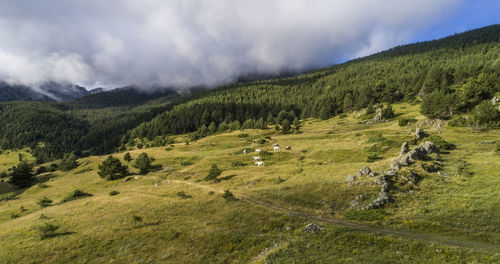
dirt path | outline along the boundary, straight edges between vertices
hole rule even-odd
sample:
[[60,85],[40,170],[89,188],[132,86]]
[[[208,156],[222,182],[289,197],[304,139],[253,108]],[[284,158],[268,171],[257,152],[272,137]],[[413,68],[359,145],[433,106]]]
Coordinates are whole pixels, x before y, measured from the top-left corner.
[[[412,239],[423,242],[431,242],[477,251],[500,254],[500,246],[478,241],[462,240],[458,238],[449,237],[435,234],[423,233],[416,232],[405,230],[399,230],[357,223],[355,222],[339,219],[324,217],[282,207],[269,202],[256,199],[239,192],[234,192],[236,198],[261,207],[275,211],[321,223],[325,223],[332,224],[350,229],[385,235],[395,236]],[[216,187],[188,181],[178,180],[170,180],[169,182],[189,185],[221,193],[225,192],[221,189]]]

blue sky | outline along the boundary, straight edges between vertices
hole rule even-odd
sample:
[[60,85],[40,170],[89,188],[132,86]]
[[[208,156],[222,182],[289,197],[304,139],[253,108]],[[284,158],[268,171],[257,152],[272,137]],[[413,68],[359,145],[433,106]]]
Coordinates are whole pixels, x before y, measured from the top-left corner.
[[422,31],[413,38],[413,41],[419,41],[437,39],[456,33],[460,33],[469,30],[500,23],[500,0],[465,0],[456,8],[451,8],[449,12],[445,12],[442,21]]

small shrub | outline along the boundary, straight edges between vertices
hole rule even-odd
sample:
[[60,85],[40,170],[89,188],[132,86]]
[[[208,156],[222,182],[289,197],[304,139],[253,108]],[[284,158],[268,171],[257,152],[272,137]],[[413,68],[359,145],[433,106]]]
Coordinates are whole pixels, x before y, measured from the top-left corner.
[[46,167],[44,166],[40,166],[36,169],[35,174],[37,175],[48,172],[50,170]]
[[347,117],[348,115],[345,113],[343,113],[339,115],[339,119],[343,119]]
[[0,178],[7,178],[8,176],[9,175],[5,172],[1,172],[0,174]]
[[286,180],[282,179],[279,175],[278,177],[274,179],[274,183],[277,184],[279,184],[285,181]]
[[181,161],[180,164],[182,166],[189,166],[193,164],[193,162],[189,160],[185,161]]
[[233,193],[228,190],[225,190],[223,195],[221,196],[228,201],[232,201],[237,200],[233,194]]
[[401,118],[400,120],[399,118],[398,125],[401,127],[403,127],[409,124],[416,123],[417,121],[416,119],[412,118]]
[[138,149],[141,149],[145,146],[141,143],[138,143],[137,146]]
[[114,196],[119,194],[119,192],[115,190],[111,191],[109,194],[110,196]]
[[454,127],[467,127],[469,121],[466,117],[462,116],[455,116],[457,117],[453,117],[449,122],[448,120],[448,125]]
[[167,151],[171,151],[173,148],[171,147],[167,147],[163,150]]
[[267,141],[264,139],[258,139],[257,142],[258,144],[262,144],[261,145],[266,143]]
[[247,165],[243,162],[239,161],[233,161],[231,164],[232,167],[243,167]]
[[39,183],[38,186],[40,188],[48,188],[49,186],[47,184],[43,183]]
[[13,213],[15,212],[11,213],[10,218],[13,219],[18,218],[20,215],[17,213]]
[[182,199],[186,199],[193,198],[193,196],[187,194],[183,191],[179,192],[178,191],[177,196],[180,197]]
[[133,215],[132,218],[133,221],[136,222],[141,222],[143,220],[141,216]]
[[247,138],[249,135],[247,133],[243,133],[241,134],[240,134],[236,137],[241,138]]
[[133,159],[130,154],[129,152],[128,152],[124,154],[124,160],[127,162],[129,162],[133,160]]
[[135,162],[134,167],[138,168],[140,170],[140,174],[147,174],[151,169],[152,167],[151,163],[153,161],[151,157],[150,159],[146,153],[141,153],[135,160]]
[[0,194],[0,202],[5,201],[16,199],[16,194],[13,192],[8,192],[10,193]]
[[382,118],[385,119],[389,119],[395,117],[395,114],[393,110],[391,105],[386,106],[388,107],[382,109]]
[[208,174],[205,178],[205,180],[209,181],[210,180],[216,180],[216,179],[222,172],[223,171],[219,169],[216,164],[213,164]]
[[213,195],[215,193],[213,191],[209,191],[208,193],[209,195]]
[[367,157],[367,162],[376,162],[374,161],[378,160],[383,158],[379,157],[377,153],[369,153]]
[[79,166],[78,165],[77,159],[75,154],[71,153],[72,154],[66,154],[60,162],[59,164],[59,168],[63,171],[69,171]]
[[50,199],[46,197],[45,197],[41,199],[36,203],[41,206],[40,207],[44,208],[45,207],[51,206],[53,201]]
[[99,171],[98,170],[98,175],[107,180],[111,180],[120,178],[124,176],[128,173],[128,166],[122,164],[120,160],[110,155],[107,159],[102,162],[98,167]]
[[448,143],[448,142],[438,135],[432,135],[427,138],[427,140],[428,140],[434,143],[434,144],[439,146],[443,149],[449,150],[452,148],[452,144]]
[[84,191],[77,189],[67,195],[61,202],[62,203],[63,203],[74,200],[83,198],[92,196],[92,194],[87,193]]
[[48,217],[44,214],[42,213],[39,218],[41,220],[45,220],[50,218]]
[[59,228],[59,226],[53,224],[47,223],[46,223],[37,227],[37,229],[39,233],[40,239],[43,240],[48,238],[57,236],[57,234],[56,232]]

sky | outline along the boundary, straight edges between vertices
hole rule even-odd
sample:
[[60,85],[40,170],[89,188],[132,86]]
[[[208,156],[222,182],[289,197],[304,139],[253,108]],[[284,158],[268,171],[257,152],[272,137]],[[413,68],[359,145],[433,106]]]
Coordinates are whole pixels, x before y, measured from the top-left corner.
[[278,73],[284,71],[303,71],[327,66],[387,49],[398,45],[437,38],[479,27],[500,23],[500,0],[349,0],[140,0],[53,0],[49,1],[29,0],[0,0],[0,80],[13,84],[23,84],[35,87],[49,81],[79,84],[88,88],[136,85],[145,88],[156,86],[185,88],[201,85],[212,87],[233,81],[242,75],[258,73]]

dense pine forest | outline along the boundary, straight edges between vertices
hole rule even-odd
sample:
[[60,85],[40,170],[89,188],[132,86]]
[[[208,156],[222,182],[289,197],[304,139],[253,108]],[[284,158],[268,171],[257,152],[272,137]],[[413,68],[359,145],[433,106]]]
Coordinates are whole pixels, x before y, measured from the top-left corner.
[[77,155],[103,154],[134,145],[141,139],[153,140],[160,138],[165,143],[165,135],[193,132],[192,140],[220,131],[250,128],[267,128],[271,125],[288,130],[291,124],[298,128],[298,120],[311,117],[325,119],[344,113],[365,108],[372,109],[381,103],[388,104],[403,101],[421,104],[421,112],[431,118],[449,120],[450,125],[470,127],[474,129],[498,128],[500,124],[500,113],[490,100],[500,92],[500,25],[494,25],[438,40],[402,46],[370,56],[297,76],[231,84],[211,90],[196,90],[179,93],[169,91],[145,94],[128,89],[121,93],[104,93],[92,95],[67,103],[31,102],[13,102],[0,104],[0,149],[30,147],[39,163],[60,158],[66,153],[73,152]]

